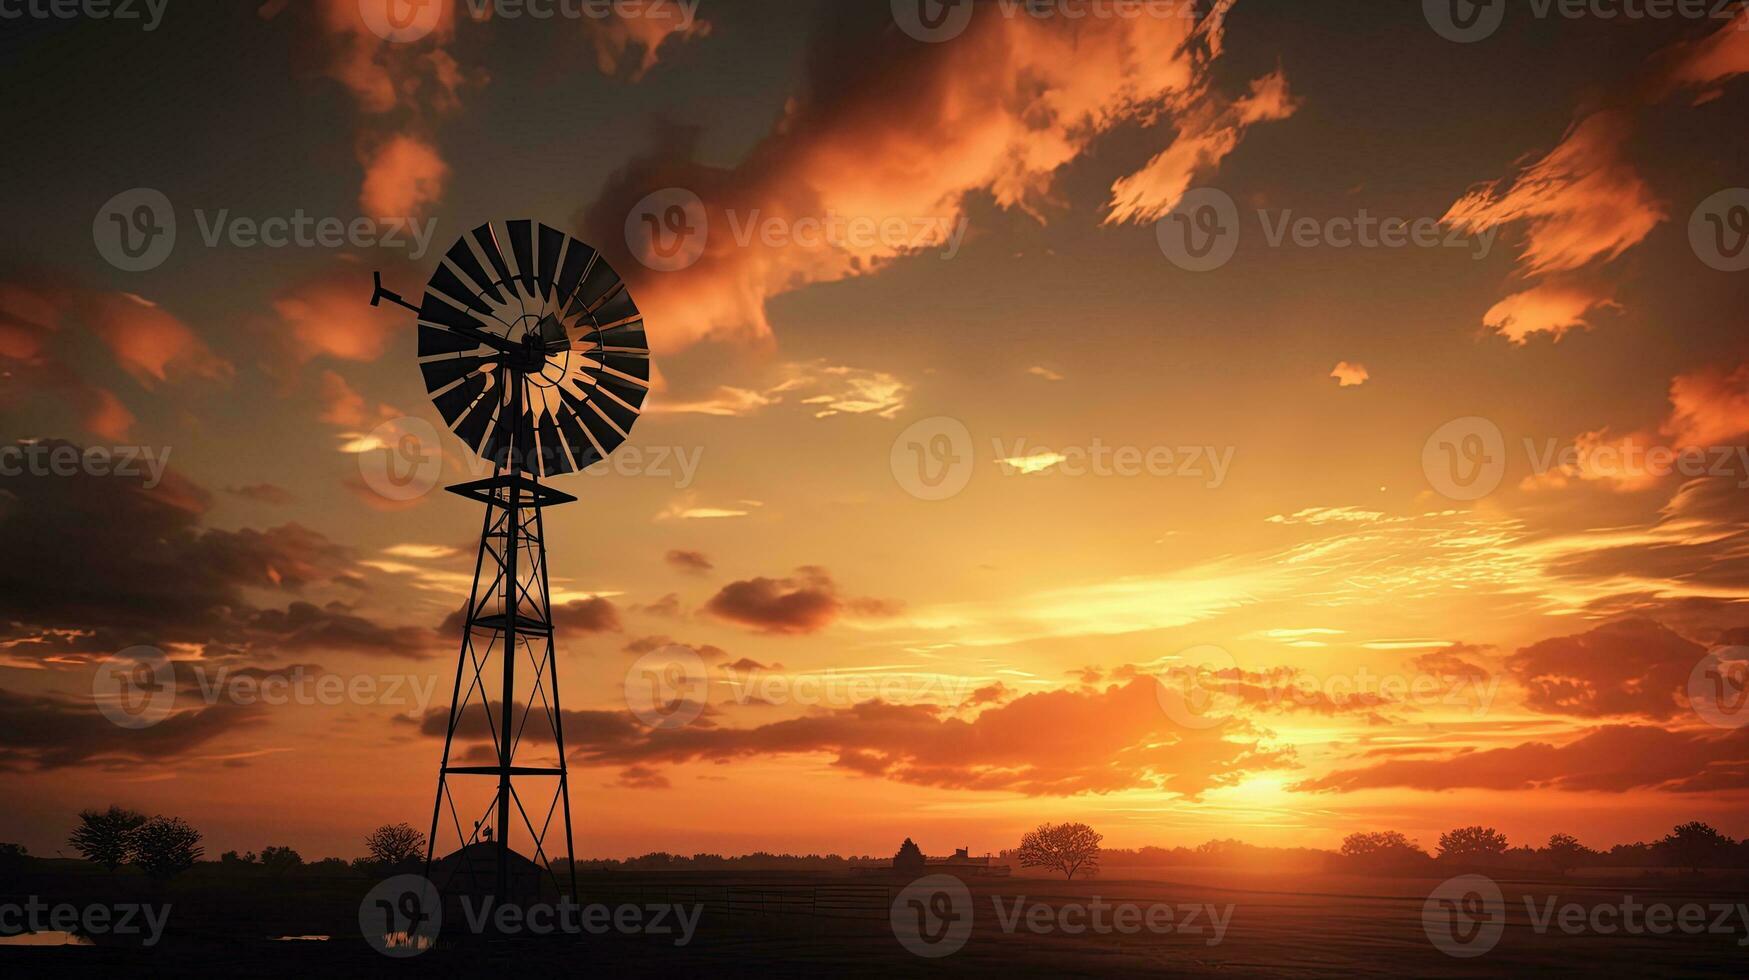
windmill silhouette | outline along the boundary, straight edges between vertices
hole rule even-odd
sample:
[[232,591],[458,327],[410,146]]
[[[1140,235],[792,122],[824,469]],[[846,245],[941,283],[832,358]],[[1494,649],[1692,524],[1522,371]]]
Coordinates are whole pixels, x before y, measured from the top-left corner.
[[[479,226],[456,240],[434,272],[417,307],[376,281],[371,306],[387,300],[417,313],[419,366],[432,401],[452,433],[493,466],[493,476],[446,489],[486,505],[473,583],[467,605],[428,845],[426,876],[432,878],[441,828],[452,827],[459,849],[444,860],[450,883],[463,874],[476,889],[484,876],[500,901],[513,898],[522,877],[511,872],[532,862],[560,889],[548,836],[562,818],[571,894],[575,894],[575,857],[542,513],[576,498],[541,484],[541,478],[577,472],[603,460],[627,439],[648,391],[651,364],[642,318],[623,281],[597,250],[544,224],[514,220]],[[451,777],[485,777],[497,781],[482,814],[467,834]],[[489,763],[455,755],[458,731],[479,750],[480,721],[492,744]],[[512,836],[526,831],[527,858],[512,852]],[[526,786],[556,781],[553,793],[529,796]]]

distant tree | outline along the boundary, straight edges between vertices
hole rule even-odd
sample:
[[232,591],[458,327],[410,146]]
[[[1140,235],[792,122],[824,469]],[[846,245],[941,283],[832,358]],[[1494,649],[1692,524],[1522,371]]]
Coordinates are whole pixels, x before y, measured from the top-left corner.
[[121,865],[128,862],[133,849],[133,837],[148,820],[144,815],[113,805],[104,811],[87,809],[80,812],[78,825],[69,837],[69,844],[86,859],[102,866],[112,873]]
[[1401,832],[1393,831],[1353,833],[1344,839],[1340,852],[1350,864],[1362,870],[1372,871],[1409,868],[1432,861],[1430,856]]
[[1711,867],[1723,864],[1736,846],[1734,840],[1702,822],[1694,821],[1677,826],[1655,846],[1659,854],[1674,865],[1696,871],[1703,867]]
[[334,857],[330,857],[311,862],[308,866],[311,870],[326,873],[338,873],[350,871],[350,865],[345,860]]
[[1064,872],[1067,880],[1072,880],[1078,871],[1089,877],[1096,875],[1098,870],[1100,847],[1103,836],[1084,823],[1066,823],[1053,825],[1047,823],[1024,835],[1017,852],[1022,867],[1042,867]]
[[260,858],[262,865],[269,871],[282,874],[300,866],[304,863],[300,854],[290,847],[270,846],[263,849]]
[[372,831],[364,841],[372,860],[392,867],[412,862],[424,856],[426,843],[424,835],[405,822],[396,824],[385,824]]
[[921,874],[925,867],[925,856],[913,840],[907,837],[895,855],[893,862],[894,871],[908,874]]
[[1557,833],[1550,836],[1547,844],[1539,853],[1547,859],[1561,874],[1565,874],[1571,869],[1588,859],[1596,856],[1595,852],[1584,846],[1572,835]]
[[26,848],[22,845],[14,843],[0,843],[0,875],[10,877],[21,872],[28,859]]
[[199,845],[202,835],[180,818],[155,816],[138,828],[132,836],[131,860],[155,880],[166,880],[192,867],[202,856],[203,850]]
[[1470,826],[1451,830],[1441,835],[1438,844],[1438,858],[1443,861],[1464,862],[1483,862],[1498,858],[1507,850],[1508,842],[1505,836],[1493,828],[1478,826]]
[[233,850],[221,853],[220,864],[228,868],[234,868],[246,865],[256,864],[256,856],[253,851],[244,856],[239,855],[237,851]]

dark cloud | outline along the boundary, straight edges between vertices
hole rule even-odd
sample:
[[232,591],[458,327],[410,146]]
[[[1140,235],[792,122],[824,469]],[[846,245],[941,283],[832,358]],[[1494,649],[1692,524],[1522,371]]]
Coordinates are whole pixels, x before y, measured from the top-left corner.
[[1499,790],[1552,789],[1566,791],[1621,792],[1638,789],[1691,792],[1749,788],[1749,727],[1724,733],[1671,731],[1648,726],[1612,725],[1590,730],[1569,743],[1529,742],[1506,748],[1462,752],[1437,760],[1393,759],[1367,767],[1337,771],[1290,786],[1299,791],[1342,792],[1388,787],[1438,791],[1469,788]]
[[803,566],[794,577],[776,579],[763,577],[731,582],[705,603],[704,609],[714,616],[761,633],[798,635],[817,632],[829,626],[847,611],[864,616],[887,616],[898,611],[898,603],[888,600],[841,597],[836,584],[825,569],[815,566]]
[[258,483],[249,485],[226,487],[226,492],[255,502],[278,506],[285,506],[295,502],[296,498],[290,491],[271,483]]
[[553,624],[559,629],[588,633],[617,632],[622,629],[619,611],[611,601],[604,597],[593,597],[573,601],[554,607],[552,611]]
[[91,765],[127,767],[170,760],[262,720],[262,710],[221,701],[212,705],[176,711],[149,727],[131,729],[118,726],[101,713],[93,702],[54,696],[18,693],[0,689],[0,769],[51,769]]
[[1634,716],[1663,721],[1686,709],[1677,694],[1685,689],[1691,672],[1707,650],[1651,620],[1631,619],[1606,624],[1584,633],[1547,639],[1520,649],[1506,660],[1506,669],[1526,688],[1525,704],[1538,711],[1582,717]]
[[667,563],[675,568],[688,573],[701,574],[712,570],[715,566],[703,552],[675,549],[667,552],[665,556]]

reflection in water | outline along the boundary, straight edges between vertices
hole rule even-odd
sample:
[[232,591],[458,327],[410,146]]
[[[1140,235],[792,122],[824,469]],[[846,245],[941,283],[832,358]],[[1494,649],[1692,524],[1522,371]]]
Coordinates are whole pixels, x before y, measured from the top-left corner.
[[284,942],[326,942],[331,940],[331,936],[327,935],[285,935],[287,936],[270,937],[271,941]]
[[41,932],[29,932],[17,935],[0,936],[0,946],[91,946],[95,945],[90,938],[74,933],[59,931],[45,931]]
[[427,950],[433,948],[435,944],[435,937],[421,934],[411,934],[406,931],[387,933],[384,938],[383,947],[390,949],[410,948],[422,950]]

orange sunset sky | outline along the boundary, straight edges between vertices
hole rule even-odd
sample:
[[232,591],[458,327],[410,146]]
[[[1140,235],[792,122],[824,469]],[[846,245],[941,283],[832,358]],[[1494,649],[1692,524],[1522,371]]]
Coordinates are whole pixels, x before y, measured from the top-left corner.
[[[1444,828],[1488,822],[1522,845],[1568,831],[1594,847],[1654,837],[1690,818],[1749,835],[1749,719],[1693,704],[1705,658],[1741,668],[1749,627],[1749,351],[1744,336],[1749,17],[1653,19],[1540,16],[1514,3],[1490,36],[1455,41],[1430,4],[1218,0],[1160,15],[1034,16],[991,2],[933,31],[898,3],[702,3],[574,18],[477,17],[468,2],[430,0],[416,37],[383,37],[357,0],[171,6],[153,31],[117,22],[37,23],[6,35],[8,171],[0,301],[0,837],[52,855],[81,808],[113,803],[188,818],[216,853],[286,843],[309,857],[357,855],[376,824],[428,821],[458,640],[451,620],[471,581],[479,506],[439,490],[397,500],[379,490],[415,435],[443,425],[420,383],[411,315],[369,305],[372,272],[414,300],[452,240],[485,220],[533,217],[599,247],[632,285],[655,353],[655,388],[625,450],[595,471],[553,481],[580,500],[546,515],[579,856],[752,851],[891,853],[906,835],[932,853],[1006,848],[1042,820],[1087,820],[1114,846],[1194,845],[1211,838],[1329,848],[1356,830],[1399,829],[1429,846]],[[626,677],[640,655],[676,642],[708,663],[704,713],[680,730],[653,729],[627,705]],[[174,713],[145,729],[112,725],[95,680],[106,657],[142,644],[177,662]],[[138,272],[105,260],[106,207],[134,187],[160,192],[177,218],[174,249]],[[429,242],[266,245],[229,236],[226,222],[302,217],[430,229]],[[61,474],[39,463],[57,447],[142,447],[163,471]],[[261,704],[253,684],[328,679],[354,693]],[[461,441],[439,432],[442,484],[485,475]],[[1237,229],[1227,260],[1196,268],[1208,217]],[[1394,245],[1360,230],[1392,218],[1426,234]],[[1209,696],[1187,714],[1172,692],[1189,681]]]

